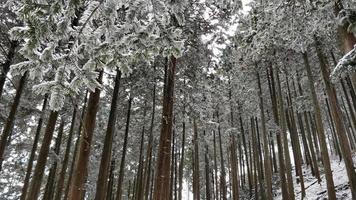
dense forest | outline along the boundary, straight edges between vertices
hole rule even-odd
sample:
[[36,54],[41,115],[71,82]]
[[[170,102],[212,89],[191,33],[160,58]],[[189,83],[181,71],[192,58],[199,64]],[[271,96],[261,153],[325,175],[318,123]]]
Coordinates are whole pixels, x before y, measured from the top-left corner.
[[356,199],[356,1],[350,0],[85,0],[1,0],[0,8],[0,199],[5,200],[196,200],[281,199],[285,200],[304,199]]

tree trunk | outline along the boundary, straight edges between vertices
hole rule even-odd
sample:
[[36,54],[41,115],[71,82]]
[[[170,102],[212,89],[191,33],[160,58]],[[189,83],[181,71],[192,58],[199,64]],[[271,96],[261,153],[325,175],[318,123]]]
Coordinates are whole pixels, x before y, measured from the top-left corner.
[[170,161],[172,129],[172,125],[173,119],[172,120],[173,110],[174,88],[174,81],[176,65],[176,58],[172,55],[167,64],[167,73],[166,80],[164,84],[163,103],[162,117],[160,139],[158,152],[158,156],[157,160],[155,181],[154,188],[154,200],[170,199],[169,198],[170,180],[169,176],[170,172]]
[[18,88],[17,88],[14,100],[11,106],[9,115],[6,120],[2,133],[0,143],[0,173],[2,170],[2,164],[4,159],[5,149],[8,144],[8,140],[11,134],[12,128],[14,124],[16,113],[19,106],[22,94],[25,87],[28,72],[25,72],[25,73],[21,78],[19,82]]
[[285,113],[282,90],[280,83],[279,74],[278,70],[276,70],[277,86],[277,93],[278,99],[277,104],[279,108],[279,113],[280,121],[279,119],[281,130],[281,139],[283,143],[284,156],[285,160],[286,174],[288,191],[289,197],[288,199],[293,200],[295,199],[294,189],[292,175],[292,170],[290,157],[289,152],[289,148],[287,135],[287,131]]
[[105,200],[106,196],[110,166],[112,154],[112,146],[117,116],[117,104],[119,92],[121,73],[121,71],[117,67],[117,72],[115,80],[115,84],[112,96],[110,111],[109,115],[107,128],[103,146],[102,154],[101,155],[101,159],[96,188],[95,200]]
[[320,47],[321,44],[317,38],[315,38],[315,44],[321,70],[326,90],[328,97],[330,101],[331,111],[334,119],[336,131],[339,138],[341,149],[343,156],[348,177],[350,182],[350,186],[353,199],[356,199],[356,174],[354,168],[351,151],[350,145],[348,140],[342,120],[342,115],[337,99],[336,92],[330,81],[330,73],[328,69],[326,61],[322,51]]
[[[56,175],[57,169],[57,160],[55,160],[50,169],[46,184],[45,191],[43,196],[43,200],[52,200],[53,198],[54,191],[55,187],[54,188]],[[60,124],[58,133],[55,144],[54,153],[58,156],[59,156],[61,143],[63,134],[64,124],[64,120],[62,119]]]
[[123,149],[121,157],[121,161],[119,170],[119,174],[117,188],[116,196],[116,200],[121,200],[122,198],[122,186],[124,178],[125,164],[126,155],[127,151],[128,135],[129,131],[130,121],[131,110],[132,98],[130,97],[128,101],[128,108],[126,121],[126,125],[124,138]]
[[86,91],[83,106],[80,121],[78,129],[77,134],[76,142],[75,143],[72,157],[71,164],[68,175],[68,179],[66,182],[66,186],[64,194],[65,194],[64,199],[66,200],[69,198],[67,198],[69,194],[70,184],[72,181],[73,174],[74,168],[75,163],[77,158],[77,154],[79,146],[82,129],[86,111],[88,96],[88,91]]
[[[82,132],[80,138],[79,144],[79,148],[77,154],[77,160],[75,161],[74,170],[72,176],[73,176],[70,185],[68,197],[68,200],[79,200],[84,198],[85,194],[85,185],[88,169],[88,165],[90,153],[91,144],[94,132],[96,120],[96,115],[98,110],[100,97],[100,89],[96,88],[94,92],[91,92],[89,97],[88,104],[88,109],[85,116]],[[98,79],[101,83],[103,71],[100,71],[99,77]]]
[[219,124],[218,129],[219,142],[220,156],[221,169],[220,180],[220,190],[221,196],[223,200],[227,200],[227,192],[226,177],[226,173],[224,163],[223,151],[222,144],[221,130],[219,116],[218,111],[217,113],[217,117],[218,123]]
[[22,190],[20,200],[25,200],[27,194],[29,183],[30,178],[33,166],[33,162],[35,158],[35,154],[37,149],[39,138],[40,138],[41,130],[43,122],[43,117],[46,109],[47,101],[47,95],[46,95],[43,102],[42,108],[42,112],[40,117],[38,120],[35,136],[28,163],[26,171],[26,174],[23,187],[22,186]]
[[309,62],[308,58],[307,53],[303,53],[303,58],[306,70],[311,94],[310,93],[310,97],[313,103],[314,108],[314,112],[316,120],[316,124],[319,141],[320,146],[321,150],[323,153],[321,154],[323,162],[325,173],[326,180],[327,184],[328,198],[331,200],[335,200],[336,196],[334,188],[334,182],[332,177],[332,173],[330,163],[329,155],[328,153],[326,141],[324,129],[321,115],[321,111],[314,86],[314,81]]
[[[282,135],[281,131],[277,131],[276,136],[278,153],[279,169],[279,173],[281,182],[282,194],[283,199],[287,199],[289,198],[289,194],[287,186],[287,182],[285,172],[285,166],[284,151],[282,143]],[[274,73],[271,65],[269,68],[270,74],[269,72],[271,85],[270,91],[271,95],[272,109],[274,120],[277,125],[281,125],[280,124],[278,109],[278,102],[276,88],[274,77]]]
[[[208,145],[209,144],[205,143],[205,180],[206,198],[204,199],[209,200],[211,199],[211,195],[210,178],[210,170],[209,159],[209,155],[208,151],[209,153]],[[205,136],[205,129],[204,131],[204,138]]]
[[28,193],[26,197],[27,200],[34,200],[38,199],[38,194],[39,196],[42,181],[48,156],[49,154],[50,146],[54,131],[56,122],[58,117],[58,112],[56,111],[51,111],[45,131],[37,161],[37,162],[33,175],[33,177],[30,183],[30,187]]
[[75,106],[73,110],[72,119],[68,137],[67,141],[66,146],[64,157],[61,170],[59,174],[58,182],[56,187],[56,191],[54,200],[61,200],[62,192],[64,184],[66,172],[69,160],[69,156],[71,147],[74,128],[76,120],[77,110],[77,106]]
[[269,146],[267,129],[266,127],[266,123],[263,98],[262,90],[261,85],[260,76],[257,72],[257,78],[258,86],[259,90],[258,91],[260,112],[261,116],[262,131],[262,135],[264,151],[264,165],[265,173],[266,195],[266,199],[268,200],[272,200],[272,175],[271,162],[271,158],[270,153],[268,147]]
[[193,169],[193,186],[194,190],[193,194],[194,196],[194,200],[200,200],[200,174],[199,155],[199,150],[198,131],[197,126],[196,119],[193,119],[193,127],[194,137],[193,141],[194,149],[193,164],[194,162]]

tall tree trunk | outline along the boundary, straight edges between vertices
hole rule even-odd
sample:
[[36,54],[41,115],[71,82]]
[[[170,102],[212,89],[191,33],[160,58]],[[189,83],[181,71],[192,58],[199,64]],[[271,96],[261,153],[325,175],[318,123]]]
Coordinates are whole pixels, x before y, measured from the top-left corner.
[[347,172],[348,177],[350,182],[350,186],[353,199],[356,199],[356,174],[354,168],[351,151],[350,145],[348,140],[342,120],[342,114],[338,102],[335,89],[332,85],[329,78],[330,74],[326,61],[321,48],[320,47],[320,43],[318,38],[315,38],[315,42],[317,54],[325,86],[328,97],[330,101],[331,111],[334,119],[336,131],[339,138],[341,149],[343,156]]
[[169,199],[170,177],[169,179],[170,169],[170,158],[172,130],[173,118],[172,119],[173,111],[174,87],[174,81],[176,65],[176,58],[172,55],[167,64],[167,73],[166,80],[164,84],[163,103],[162,117],[160,138],[157,161],[155,181],[154,188],[154,200]]
[[56,191],[54,200],[60,200],[61,198],[64,184],[65,178],[66,173],[69,160],[69,156],[71,147],[74,129],[75,124],[76,120],[77,110],[77,106],[75,106],[73,110],[72,118],[69,133],[68,138],[67,140],[65,152],[61,170],[59,174],[58,182],[56,187]]
[[113,193],[114,181],[114,176],[115,164],[115,160],[112,159],[111,161],[109,177],[108,185],[107,190],[106,200],[111,200],[115,199],[113,197],[114,191]]
[[[91,92],[88,101],[88,109],[85,116],[82,132],[80,138],[79,144],[79,148],[77,154],[77,160],[75,161],[74,170],[72,176],[73,176],[70,185],[68,197],[68,200],[79,200],[84,198],[85,194],[85,185],[88,169],[88,165],[92,140],[94,132],[96,121],[96,115],[98,110],[100,97],[100,89],[96,88],[94,92]],[[103,71],[100,71],[99,77],[98,79],[100,83],[102,79]]]
[[77,154],[79,147],[80,139],[82,131],[84,118],[85,118],[87,104],[88,98],[88,91],[86,91],[81,115],[80,120],[79,126],[77,132],[77,136],[76,141],[74,147],[71,163],[71,164],[68,175],[68,179],[66,182],[66,186],[64,194],[64,199],[67,200],[68,198],[70,186],[70,184],[72,181],[73,174],[75,163],[77,158]]
[[223,200],[227,200],[227,192],[226,177],[226,173],[224,163],[223,151],[222,144],[221,130],[219,116],[218,111],[216,116],[218,121],[218,132],[219,140],[220,158],[221,167],[220,182],[220,190],[221,196]]
[[307,71],[307,75],[310,89],[310,97],[313,103],[314,110],[314,114],[316,119],[316,124],[319,141],[320,146],[321,150],[323,153],[321,154],[323,162],[325,173],[326,180],[327,184],[328,198],[331,200],[335,200],[336,196],[334,188],[334,182],[332,177],[332,173],[331,169],[329,156],[327,147],[325,134],[321,115],[321,111],[318,100],[316,95],[316,91],[314,85],[314,80],[310,66],[308,58],[307,53],[303,52],[303,58],[306,71]]
[[[179,178],[178,183],[179,185],[178,200],[182,200],[183,181],[183,172],[184,166],[185,144],[185,136],[186,132],[185,127],[185,113],[183,110],[183,115],[182,132],[182,138],[181,151],[181,155],[179,165]],[[183,109],[184,111],[185,107],[185,105]]]
[[[285,172],[285,166],[284,151],[282,143],[282,133],[281,131],[277,131],[276,136],[278,153],[279,169],[279,173],[281,182],[282,194],[283,199],[287,199],[289,198],[289,194],[287,186],[287,182]],[[272,109],[274,120],[277,125],[280,125],[280,122],[278,110],[278,102],[276,88],[274,77],[274,73],[271,65],[269,68],[270,74],[269,72],[271,85],[270,90],[271,95]]]
[[117,104],[119,93],[120,81],[121,75],[121,71],[117,68],[117,72],[115,80],[115,84],[112,96],[110,111],[109,115],[107,128],[103,146],[102,154],[101,155],[101,159],[96,188],[95,200],[105,200],[106,198],[107,187],[108,183],[108,179],[112,154],[112,147],[113,139],[115,131],[117,115]]
[[135,198],[137,200],[143,200],[144,195],[143,192],[144,183],[143,174],[144,167],[142,166],[144,165],[143,160],[143,150],[144,140],[145,128],[146,110],[147,112],[146,106],[146,102],[144,103],[143,120],[143,125],[141,133],[140,151],[139,156],[139,162],[138,160],[139,165],[138,168],[136,185],[135,192],[136,193]]
[[[54,191],[55,187],[54,188],[56,175],[57,169],[57,160],[55,160],[50,169],[46,184],[45,191],[43,196],[43,200],[52,200],[53,198]],[[64,120],[62,119],[60,124],[56,140],[55,144],[54,153],[58,156],[59,156],[62,138],[63,134],[64,124]]]
[[251,170],[249,162],[250,162],[249,158],[248,157],[248,152],[246,140],[244,128],[241,113],[239,118],[240,122],[240,131],[242,136],[242,140],[245,151],[245,155],[247,168],[247,173],[249,189],[251,192],[252,188],[252,185]]
[[128,136],[130,123],[131,107],[132,102],[132,98],[130,97],[128,101],[128,107],[127,114],[125,131],[123,147],[121,158],[121,162],[120,164],[118,181],[116,195],[116,200],[121,200],[122,198],[122,186],[124,178],[125,164],[127,150]]
[[22,94],[25,87],[28,72],[25,72],[25,73],[21,78],[19,82],[18,88],[17,88],[14,100],[11,106],[9,115],[6,120],[2,133],[0,143],[0,173],[2,170],[2,164],[4,159],[5,149],[8,144],[7,143],[9,138],[11,134],[12,128],[14,124],[16,113],[19,106]]
[[238,168],[238,164],[236,152],[237,147],[235,137],[233,134],[230,134],[230,146],[231,168],[231,172],[232,178],[231,176],[232,182],[232,199],[234,200],[238,200],[239,198],[239,191]]
[[[216,196],[215,199],[219,200],[220,198],[219,190],[218,177],[218,169],[217,164],[218,166],[217,159],[217,155],[216,138],[216,133],[214,129],[213,131],[213,138],[214,148],[213,152],[214,156],[214,170],[215,174],[214,172],[215,186],[215,191],[216,189],[215,196]],[[180,198],[179,200],[181,200]]]
[[289,198],[287,199],[294,200],[295,198],[294,189],[292,175],[292,170],[290,157],[289,152],[289,148],[287,135],[287,131],[285,113],[283,98],[283,95],[280,83],[279,74],[278,69],[274,72],[276,73],[277,83],[277,93],[278,99],[277,104],[279,108],[279,115],[280,119],[279,121],[281,129],[281,139],[283,143],[284,156],[285,160],[286,174],[288,190]]
[[27,194],[29,183],[30,178],[33,166],[33,162],[35,158],[35,154],[37,149],[38,143],[40,137],[42,125],[43,123],[43,119],[46,108],[48,96],[46,94],[45,96],[42,107],[42,111],[41,115],[38,120],[38,124],[37,124],[35,136],[29,159],[27,166],[25,179],[24,182],[22,189],[20,200],[25,200]]
[[197,126],[196,119],[193,119],[193,127],[194,137],[193,141],[194,149],[193,164],[194,162],[193,171],[193,183],[194,191],[193,196],[194,194],[194,200],[200,200],[200,174],[199,155],[199,142],[198,131]]
[[13,60],[15,56],[15,51],[19,44],[19,42],[17,41],[10,41],[10,45],[7,54],[5,58],[6,59],[4,63],[2,65],[1,63],[2,70],[0,76],[0,99],[1,99],[5,83],[7,75],[8,71],[9,72],[11,64],[13,63]]
[[271,158],[270,153],[268,148],[269,144],[268,139],[268,131],[267,133],[265,114],[264,107],[263,96],[261,85],[260,75],[257,72],[257,79],[259,91],[258,89],[259,100],[259,104],[261,117],[262,130],[262,134],[264,153],[264,165],[265,173],[266,195],[266,199],[268,200],[272,200],[272,175],[271,162]]
[[58,112],[56,111],[51,111],[47,124],[42,142],[42,143],[38,157],[36,166],[33,175],[32,179],[30,183],[30,187],[28,193],[26,197],[26,200],[34,200],[38,199],[39,194],[42,181],[49,153],[50,146],[54,131],[56,122],[58,117]]
[[[155,117],[156,99],[156,79],[154,78],[153,82],[154,82],[153,86],[152,95],[152,106],[151,119],[149,133],[147,148],[145,164],[146,165],[145,168],[144,178],[145,184],[144,188],[145,192],[144,196],[145,196],[144,200],[148,200],[150,192],[150,185],[152,166],[152,152],[153,146],[152,148],[153,142],[153,137],[154,121]],[[154,71],[155,73],[155,69],[154,67]]]
[[[210,178],[210,173],[209,156],[209,152],[208,145],[209,144],[205,143],[205,185],[206,193],[205,191],[206,196],[205,200],[209,200],[211,199],[211,195]],[[205,136],[205,129],[204,131],[204,138]]]

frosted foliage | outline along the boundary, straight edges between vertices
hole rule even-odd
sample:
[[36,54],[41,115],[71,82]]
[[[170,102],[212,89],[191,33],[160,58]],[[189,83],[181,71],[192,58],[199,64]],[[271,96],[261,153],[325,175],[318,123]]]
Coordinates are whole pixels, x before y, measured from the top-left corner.
[[[138,62],[152,62],[154,57],[162,52],[164,56],[174,55],[179,58],[182,54],[184,40],[181,36],[181,30],[176,27],[184,23],[182,13],[186,2],[172,3],[168,1],[152,1],[138,0],[116,1],[112,0],[104,1],[85,1],[84,5],[79,5],[83,2],[71,1],[50,3],[39,1],[30,2],[24,0],[19,2],[16,12],[19,19],[24,21],[23,25],[11,29],[10,34],[14,39],[23,41],[20,52],[25,59],[11,67],[13,75],[22,74],[28,70],[31,80],[47,80],[34,88],[40,93],[51,93],[50,108],[58,111],[63,105],[65,95],[71,94],[75,95],[80,91],[87,88],[91,91],[100,86],[96,79],[99,70],[119,68],[125,77],[132,72],[131,66]],[[174,21],[180,23],[175,25]]]

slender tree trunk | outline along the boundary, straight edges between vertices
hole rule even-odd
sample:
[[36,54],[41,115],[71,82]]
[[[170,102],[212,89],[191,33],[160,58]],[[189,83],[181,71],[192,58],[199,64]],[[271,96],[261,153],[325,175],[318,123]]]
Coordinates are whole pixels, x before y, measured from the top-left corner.
[[30,178],[33,166],[33,162],[35,158],[35,154],[37,149],[38,143],[40,136],[42,126],[43,122],[44,113],[46,109],[47,101],[47,95],[46,95],[43,102],[42,108],[42,112],[40,117],[38,120],[35,136],[28,163],[26,171],[26,174],[23,187],[22,186],[22,190],[20,200],[25,200],[27,194],[29,183]]
[[183,116],[182,131],[182,139],[181,154],[179,166],[179,178],[178,182],[179,186],[178,200],[182,200],[183,181],[183,172],[184,166],[185,144],[185,133],[186,135],[185,126],[185,112],[183,112]]
[[[153,82],[154,82],[153,86],[152,95],[152,106],[151,119],[149,133],[147,148],[146,158],[145,165],[144,182],[145,180],[144,193],[144,200],[148,200],[150,192],[150,184],[152,167],[152,149],[153,137],[154,121],[155,117],[156,99],[156,80],[154,76]],[[154,67],[154,73],[155,71],[155,65]]]
[[130,121],[131,110],[132,98],[130,97],[128,101],[128,108],[126,121],[126,125],[124,138],[123,149],[121,157],[121,161],[119,170],[119,174],[117,187],[116,196],[116,200],[121,200],[122,198],[122,186],[124,178],[125,164],[126,155],[127,151],[128,135],[129,131]]
[[[43,200],[51,200],[53,199],[53,195],[55,191],[54,188],[55,190],[54,184],[55,186],[55,181],[57,169],[57,160],[55,160],[50,169],[46,184],[45,191],[43,196]],[[58,133],[55,144],[54,153],[58,156],[59,156],[61,143],[63,134],[64,124],[64,120],[62,119],[60,124]]]
[[[289,194],[287,186],[287,182],[285,173],[285,166],[284,151],[282,143],[282,135],[281,131],[277,131],[276,136],[278,153],[279,169],[279,173],[281,182],[282,194],[283,199],[287,199],[289,198]],[[278,102],[276,88],[274,77],[274,73],[271,65],[269,68],[270,74],[269,72],[271,84],[270,92],[271,94],[272,109],[274,120],[278,126],[279,124],[280,126],[280,122],[278,110]]]
[[11,106],[9,115],[6,120],[2,133],[0,143],[0,173],[2,170],[2,164],[4,159],[5,149],[8,144],[8,140],[11,134],[12,128],[14,124],[15,119],[17,110],[19,106],[22,94],[25,87],[28,72],[25,72],[25,73],[21,78],[19,82],[18,88],[17,88],[14,100]]
[[[210,178],[210,170],[209,159],[209,155],[208,151],[209,153],[208,145],[209,144],[205,143],[205,185],[206,193],[205,191],[206,198],[204,199],[209,200],[211,199],[211,195]],[[204,131],[204,138],[205,136],[205,129]]]
[[135,193],[136,193],[135,198],[137,200],[143,200],[144,195],[143,190],[144,185],[143,172],[143,164],[144,166],[143,159],[143,149],[144,141],[145,127],[146,111],[147,111],[146,107],[146,103],[145,101],[144,106],[143,121],[143,125],[141,133],[140,154],[139,152],[139,164],[138,169],[136,186]]
[[76,120],[77,111],[77,107],[75,105],[75,108],[73,110],[72,119],[68,137],[66,145],[65,153],[63,161],[61,170],[59,174],[58,182],[56,187],[56,191],[54,200],[61,200],[62,192],[64,184],[65,178],[66,173],[69,160],[69,156],[71,147],[74,129],[75,124]]
[[1,99],[5,83],[7,75],[8,71],[9,72],[11,64],[13,63],[13,60],[15,56],[15,51],[19,44],[19,42],[17,41],[11,41],[10,44],[7,54],[5,58],[6,59],[4,63],[1,64],[2,70],[0,74],[0,99]]
[[96,188],[95,200],[104,200],[106,199],[106,195],[108,183],[108,179],[112,154],[112,147],[113,139],[115,131],[117,115],[117,104],[119,93],[120,81],[121,75],[121,71],[117,68],[117,72],[115,80],[115,84],[112,96],[110,111],[109,115],[107,128],[103,146],[102,154],[101,155],[101,159]]
[[294,189],[292,175],[292,170],[290,157],[289,152],[287,134],[286,120],[284,112],[285,112],[283,98],[282,90],[281,88],[279,76],[279,73],[276,69],[277,85],[277,93],[278,99],[277,104],[279,108],[279,113],[280,121],[279,119],[281,130],[281,139],[283,143],[283,147],[285,160],[286,174],[288,190],[289,198],[287,199],[294,200],[295,198]]
[[114,181],[114,176],[115,164],[115,160],[112,159],[111,161],[110,168],[109,178],[107,190],[106,200],[111,200],[115,199],[113,197],[114,191],[113,193]]
[[195,118],[193,121],[193,127],[194,137],[193,142],[194,146],[193,163],[194,161],[193,172],[193,178],[194,196],[194,200],[200,200],[200,174],[199,155],[199,141],[197,125],[196,120]]
[[87,103],[88,97],[88,92],[87,90],[85,94],[84,101],[81,116],[79,126],[78,128],[76,141],[74,147],[71,164],[68,175],[68,179],[66,182],[66,186],[64,194],[65,194],[64,199],[65,200],[69,199],[67,198],[69,194],[70,184],[72,181],[73,174],[74,168],[75,163],[77,158],[77,154],[79,146],[83,123],[85,116]]
[[215,190],[216,190],[215,194],[216,198],[215,199],[219,200],[220,198],[219,190],[218,177],[218,170],[217,155],[216,138],[216,133],[213,129],[213,138],[214,148],[213,152],[214,156],[214,168],[215,174],[214,172],[215,186]]
[[320,147],[322,152],[322,157],[327,185],[328,197],[331,200],[335,200],[336,196],[334,188],[334,182],[332,177],[332,173],[331,169],[329,156],[326,141],[324,129],[321,115],[321,111],[318,100],[317,101],[316,91],[314,87],[314,82],[313,77],[310,66],[307,54],[303,52],[303,58],[306,70],[309,83],[310,91],[311,92],[310,97],[313,103],[314,108],[314,112],[316,120],[316,124]]
[[264,151],[264,165],[265,173],[266,195],[266,199],[268,200],[272,200],[272,175],[271,162],[271,158],[270,153],[268,147],[269,146],[267,129],[266,127],[266,123],[263,98],[262,90],[261,85],[260,76],[257,72],[257,79],[259,91],[259,104],[261,117],[262,131],[262,135]]
[[217,118],[219,126],[218,127],[219,145],[220,152],[220,156],[221,162],[220,160],[221,166],[220,183],[220,188],[221,196],[223,200],[227,200],[227,192],[226,177],[226,173],[224,163],[223,151],[222,144],[221,130],[219,116],[218,111],[217,113]]
[[330,81],[330,73],[328,69],[326,61],[322,51],[320,47],[320,43],[316,37],[315,41],[316,48],[318,59],[319,57],[320,66],[326,89],[326,91],[330,101],[331,111],[335,122],[335,126],[337,134],[339,138],[341,149],[343,156],[348,177],[350,182],[350,186],[353,199],[356,199],[356,174],[354,170],[350,145],[346,135],[345,128],[342,121],[342,115],[337,99],[336,92]]
[[[79,200],[84,198],[85,194],[85,184],[88,170],[88,166],[91,144],[94,132],[96,120],[96,115],[98,110],[100,97],[100,89],[96,88],[94,92],[91,92],[89,97],[88,104],[88,110],[85,116],[82,132],[80,138],[79,144],[79,148],[77,154],[77,158],[75,162],[74,169],[72,176],[73,176],[70,185],[69,189],[68,200]],[[101,71],[98,79],[100,83],[101,82],[103,71]]]
[[26,200],[34,200],[38,199],[39,194],[42,181],[49,153],[49,150],[54,131],[56,122],[58,117],[58,112],[56,111],[51,111],[45,131],[37,161],[36,167],[35,167],[32,179],[30,183],[30,187],[28,193],[26,197]]
[[170,156],[172,131],[172,127],[173,117],[172,119],[173,111],[174,87],[174,81],[176,65],[176,58],[172,55],[167,64],[167,76],[166,80],[164,84],[163,105],[160,139],[158,153],[156,169],[155,185],[154,190],[154,200],[169,199],[170,177],[169,179],[170,169]]

